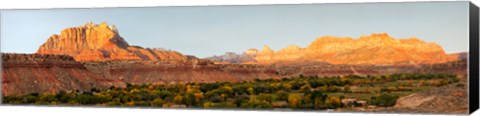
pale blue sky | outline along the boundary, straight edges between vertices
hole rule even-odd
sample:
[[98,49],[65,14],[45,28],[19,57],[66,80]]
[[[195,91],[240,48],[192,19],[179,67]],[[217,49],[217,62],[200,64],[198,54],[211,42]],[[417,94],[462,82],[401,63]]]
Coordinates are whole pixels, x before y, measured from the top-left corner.
[[296,44],[304,48],[318,37],[327,35],[358,38],[359,36],[385,32],[396,38],[402,38],[417,37],[425,41],[438,43],[449,53],[468,51],[468,2],[430,2],[408,3],[374,3],[352,4],[323,4],[301,5],[267,5],[245,6],[216,6],[176,7],[126,8],[86,9],[15,10],[1,10],[1,52],[34,53],[42,43],[46,41],[51,34],[59,34],[62,29],[69,27],[79,26],[91,21],[98,24],[105,21],[109,24],[115,24],[121,35],[129,44],[155,48],[165,48],[200,57],[205,57],[223,54],[227,52],[235,52],[240,53],[249,48],[261,49],[265,43],[276,51],[291,44]]

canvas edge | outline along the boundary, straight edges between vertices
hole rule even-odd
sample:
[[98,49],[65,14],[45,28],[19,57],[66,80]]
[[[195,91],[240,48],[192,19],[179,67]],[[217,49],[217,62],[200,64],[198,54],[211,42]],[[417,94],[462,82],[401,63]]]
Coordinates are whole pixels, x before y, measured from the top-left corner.
[[6,11],[21,10],[48,10],[69,9],[102,9],[123,8],[158,8],[179,7],[215,7],[236,6],[271,6],[276,5],[274,6],[293,5],[322,5],[343,4],[387,4],[394,3],[392,4],[401,3],[420,3],[451,2],[470,2],[466,0],[444,0],[446,1],[438,0],[428,0],[426,1],[365,1],[363,2],[359,1],[353,2],[355,1],[347,2],[322,2],[300,3],[256,3],[234,4],[209,4],[187,5],[164,5],[142,6],[108,6],[102,7],[96,6],[90,7],[86,6],[74,7],[61,7],[39,8],[0,8],[0,10]]
[[479,9],[475,4],[470,1],[469,4],[469,41],[470,39],[469,46],[469,68],[468,66],[469,73],[468,77],[469,88],[468,92],[469,96],[469,112],[470,114],[476,111],[479,107],[479,54]]
[[[468,69],[468,85],[469,83],[468,95],[469,115],[476,111],[479,107],[479,84],[480,86],[479,75],[480,71],[479,66],[479,49],[480,51],[479,44],[480,44],[479,37],[479,7],[473,3],[474,2],[469,1],[468,9],[469,17],[469,40]],[[256,4],[234,5],[200,5],[192,6],[188,5],[184,6],[165,6],[127,7],[93,7],[71,8],[46,8],[24,9],[0,9],[0,16],[4,11],[19,10],[47,10],[70,9],[98,9],[121,8],[146,8],[169,7],[197,7],[234,6],[257,6],[280,5],[301,5],[336,4],[362,4],[395,3],[411,3],[434,2],[463,2],[461,1],[410,1],[408,2],[364,2],[342,3],[310,3],[288,4]],[[360,112],[317,112],[320,113],[350,113],[373,114],[413,114],[404,112],[388,113],[382,112],[378,113]],[[0,89],[0,106],[9,106],[3,103],[2,89]],[[2,55],[0,55],[0,66],[3,66],[2,60]],[[279,110],[267,110],[265,111],[281,112],[285,112]],[[131,109],[131,107],[109,107],[112,108],[124,108]],[[203,110],[201,109],[177,109],[180,110]],[[2,79],[0,75],[0,88],[2,88]],[[40,105],[35,107],[52,107],[50,106]],[[226,110],[224,109],[204,109],[207,110]],[[2,28],[0,28],[0,35],[2,34]],[[249,110],[239,109],[241,111],[249,111]],[[0,37],[0,44],[2,43],[1,35]],[[2,71],[4,67],[0,67],[0,71]],[[251,111],[260,111],[257,109],[255,110],[250,110]],[[412,113],[415,114],[425,114],[423,113]],[[93,108],[90,106],[85,106],[88,108]],[[0,17],[0,26],[2,23]],[[63,107],[61,106],[52,106],[55,107]],[[99,107],[102,108],[110,108],[108,107]],[[168,108],[167,108],[167,110],[173,110]],[[71,106],[64,106],[67,107],[73,107]],[[25,106],[24,104],[19,106]],[[138,109],[144,109],[143,107]],[[0,46],[0,52],[1,50],[1,45]],[[10,106],[15,106],[14,104]],[[232,110],[237,110],[236,108]],[[82,106],[79,107],[82,108]],[[291,111],[286,111],[287,112]]]
[[[3,41],[2,34],[2,29],[3,29],[2,27],[4,26],[1,26],[3,24],[3,20],[2,19],[4,18],[2,18],[4,10],[2,9],[0,9],[0,47],[0,51],[2,51],[2,39]],[[3,84],[3,73],[0,77],[0,105],[4,104],[3,103],[3,87],[2,82]],[[3,56],[0,52],[0,72],[4,73],[3,72]]]

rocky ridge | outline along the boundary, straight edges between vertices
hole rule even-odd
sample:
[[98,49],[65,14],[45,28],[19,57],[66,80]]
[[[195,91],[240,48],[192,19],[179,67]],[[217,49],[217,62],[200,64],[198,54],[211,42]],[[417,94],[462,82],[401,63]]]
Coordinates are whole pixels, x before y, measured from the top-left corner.
[[115,25],[109,25],[104,22],[98,25],[90,22],[82,26],[67,28],[61,31],[60,35],[54,34],[48,38],[48,40],[43,44],[40,47],[36,53],[39,54],[60,54],[73,56],[75,60],[80,61],[95,61],[118,60],[185,60],[187,57],[178,52],[172,51],[167,51],[155,49],[145,48],[147,49],[137,46],[131,46],[120,36],[118,31]]
[[276,51],[272,50],[267,44],[260,51],[253,48],[246,51],[247,51],[257,64],[273,64],[284,63],[315,62],[323,62],[333,64],[369,64],[384,65],[407,64],[428,64],[443,63],[458,60],[460,55],[450,55],[446,54],[442,47],[435,43],[428,43],[417,38],[398,39],[391,37],[386,33],[382,33],[378,34],[372,34],[368,36],[362,36],[357,39],[355,39],[348,37],[344,37],[324,36],[317,39],[305,48],[295,45],[291,45],[283,49]]
[[112,86],[124,87],[125,83],[118,80],[109,79],[94,73],[87,69],[82,63],[75,61],[72,57],[65,55],[21,54],[2,54],[2,91],[2,95],[22,94],[37,93],[55,93],[61,90],[71,91],[76,90],[85,91],[94,87],[97,88],[106,88]]

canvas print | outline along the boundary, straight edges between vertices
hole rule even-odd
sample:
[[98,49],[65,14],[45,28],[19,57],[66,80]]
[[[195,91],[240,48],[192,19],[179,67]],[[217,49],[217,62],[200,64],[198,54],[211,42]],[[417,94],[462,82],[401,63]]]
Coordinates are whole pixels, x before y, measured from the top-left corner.
[[468,64],[469,60],[468,11],[469,1],[453,2],[366,3],[342,4],[308,4],[274,5],[152,7],[126,8],[42,9],[1,10],[1,28],[2,76],[1,81],[2,105],[10,105],[66,106],[73,107],[123,107],[243,110],[364,112],[395,113],[468,114]]

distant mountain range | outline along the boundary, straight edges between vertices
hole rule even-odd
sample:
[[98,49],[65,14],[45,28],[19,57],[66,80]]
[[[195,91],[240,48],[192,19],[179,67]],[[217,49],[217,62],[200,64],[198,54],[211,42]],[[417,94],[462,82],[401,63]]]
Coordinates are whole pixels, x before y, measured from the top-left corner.
[[[344,37],[324,36],[317,39],[305,48],[295,45],[291,45],[283,49],[276,51],[272,50],[268,45],[263,46],[262,50],[253,49],[249,49],[242,53],[238,54],[232,52],[228,52],[223,55],[204,58],[218,63],[257,64],[292,63],[305,62],[321,62],[333,64],[428,64],[441,63],[458,60],[459,56],[446,54],[441,46],[435,43],[428,43],[416,38],[398,39],[391,37],[386,33],[379,33],[354,39],[349,37]],[[105,22],[98,25],[90,22],[82,26],[76,27],[72,27],[62,30],[60,35],[53,34],[37,51],[38,54],[58,54],[69,55],[73,57],[78,61],[97,61],[120,60],[184,60],[197,57],[191,56],[186,56],[178,52],[164,49],[157,49],[145,48],[130,45],[119,35],[118,31],[114,25],[107,25]]]
[[255,63],[262,64],[285,63],[314,62],[324,62],[334,64],[427,64],[442,63],[457,60],[465,56],[466,53],[459,53],[450,55],[446,54],[441,46],[435,43],[427,43],[417,38],[397,39],[391,37],[386,33],[381,33],[379,34],[372,34],[368,36],[362,36],[357,39],[346,37],[342,37],[326,36],[318,38],[305,48],[300,47],[296,45],[291,45],[278,51],[274,51],[267,45],[263,46],[262,51],[252,48],[239,55],[229,52],[224,55],[205,58],[214,62],[233,63]]
[[213,61],[217,63],[224,63],[228,64],[232,63],[232,64],[249,63],[254,63],[256,62],[255,57],[245,53],[239,54],[237,54],[233,52],[228,52],[224,54],[219,56],[214,56],[206,58],[204,58]]

